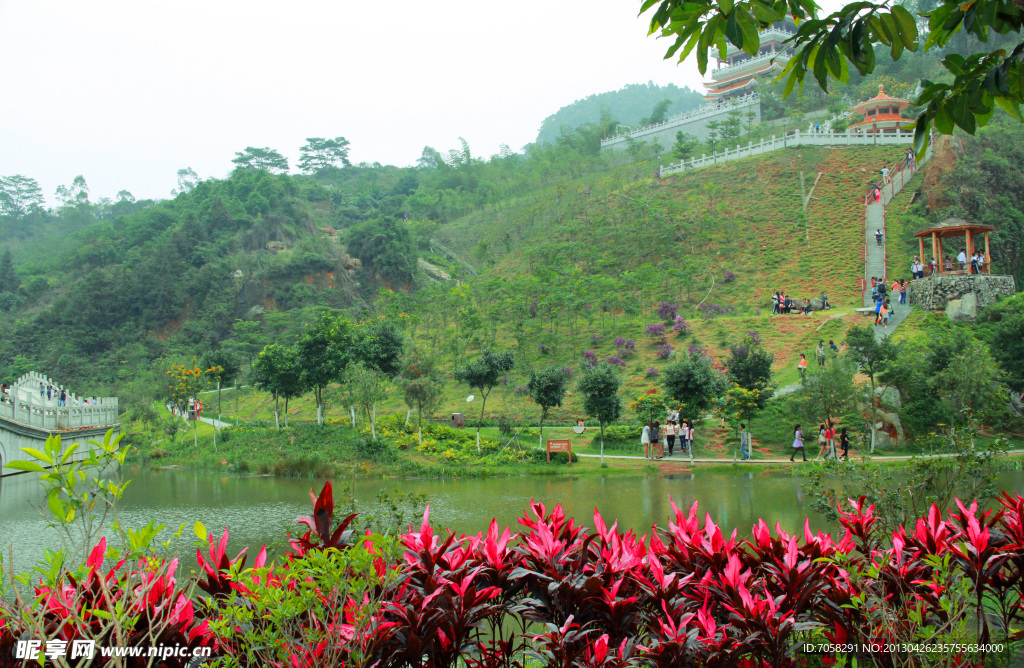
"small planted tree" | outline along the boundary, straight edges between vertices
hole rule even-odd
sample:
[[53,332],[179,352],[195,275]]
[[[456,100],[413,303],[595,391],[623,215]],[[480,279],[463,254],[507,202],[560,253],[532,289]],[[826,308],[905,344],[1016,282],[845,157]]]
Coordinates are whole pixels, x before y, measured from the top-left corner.
[[854,384],[854,376],[857,370],[856,365],[849,355],[839,355],[834,362],[823,367],[815,367],[807,375],[806,380],[794,395],[796,412],[809,422],[823,422],[840,418],[856,407],[856,388]]
[[302,371],[302,383],[313,390],[317,406],[317,425],[322,426],[324,422],[324,390],[331,382],[340,382],[345,371],[352,362],[357,351],[355,338],[349,320],[323,312],[316,321],[308,325],[304,333],[298,340],[296,346],[297,359]]
[[362,368],[359,373],[358,394],[361,398],[361,402],[369,406],[372,437],[376,441],[375,428],[375,404],[386,396],[387,382],[393,380],[401,370],[401,360],[405,343],[403,334],[395,325],[382,317],[358,325],[358,359]]
[[615,422],[621,415],[622,402],[618,392],[622,382],[615,372],[613,367],[605,361],[595,366],[583,368],[583,372],[577,386],[578,390],[583,396],[583,404],[584,412],[589,416],[597,419],[599,423],[601,442],[601,463],[604,464],[604,423]]
[[[169,393],[171,400],[180,414],[185,414],[189,399],[196,399],[198,394],[209,386],[211,375],[222,371],[219,367],[203,368],[194,357],[191,365],[176,365],[166,372],[169,377]],[[194,445],[197,445],[197,433],[199,418],[193,422],[194,432]]]
[[515,360],[513,351],[497,352],[489,349],[484,351],[478,359],[460,368],[453,374],[453,378],[457,381],[463,382],[480,393],[482,400],[482,406],[476,434],[478,453],[480,453],[480,432],[488,395],[500,381],[502,376],[514,368]]
[[403,392],[405,400],[410,409],[415,408],[417,412],[417,420],[418,440],[422,445],[422,416],[424,411],[429,412],[437,406],[442,394],[442,381],[441,374],[435,363],[421,350],[415,349],[406,357],[401,374],[397,377],[397,381]]
[[239,356],[232,350],[222,349],[210,352],[203,356],[202,363],[203,368],[218,369],[220,371],[213,371],[210,375],[212,381],[216,383],[218,400],[218,422],[222,414],[222,396],[221,391],[224,384],[231,383],[237,376],[241,367]]
[[285,426],[288,427],[288,403],[290,398],[301,396],[306,390],[302,378],[302,370],[294,349],[278,344],[270,344],[260,353],[253,364],[253,383],[274,396],[275,404],[275,427],[280,430],[279,409],[279,400],[283,397],[285,401]]
[[542,448],[544,443],[543,434],[543,425],[550,409],[557,406],[561,406],[568,388],[569,375],[566,371],[566,367],[558,365],[549,367],[540,371],[532,371],[527,386],[530,398],[541,408],[539,444]]
[[740,343],[731,347],[729,356],[726,362],[727,374],[730,381],[739,387],[748,390],[758,390],[759,408],[763,409],[766,403],[773,395],[775,386],[772,380],[771,368],[774,361],[774,354],[765,350],[760,342],[760,337],[754,332],[748,332]]
[[726,391],[727,385],[724,376],[712,367],[711,359],[700,353],[696,352],[680,356],[678,360],[665,368],[661,377],[666,396],[684,405],[689,414],[700,415],[712,408],[716,399]]
[[760,390],[756,389],[751,390],[734,384],[726,393],[725,398],[726,410],[747,425],[748,437],[752,439],[752,420],[763,408],[766,402],[762,398]]
[[846,340],[848,356],[868,375],[870,384],[870,394],[868,398],[868,420],[871,437],[870,452],[874,452],[876,441],[876,376],[887,369],[888,365],[896,357],[896,348],[886,337],[881,340],[876,339],[873,328],[853,326],[847,332]]

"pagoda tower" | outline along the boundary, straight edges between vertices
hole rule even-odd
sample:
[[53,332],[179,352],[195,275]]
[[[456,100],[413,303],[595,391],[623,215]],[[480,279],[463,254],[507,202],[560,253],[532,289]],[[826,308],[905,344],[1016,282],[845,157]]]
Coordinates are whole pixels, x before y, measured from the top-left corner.
[[793,54],[793,50],[783,45],[784,41],[792,37],[796,32],[796,26],[792,17],[788,15],[785,19],[760,32],[760,45],[758,53],[754,57],[730,43],[725,59],[717,58],[718,67],[711,72],[712,81],[705,84],[707,91],[705,98],[709,104],[716,104],[756,92],[757,77],[773,76],[782,71]]
[[902,127],[912,123],[912,119],[907,119],[901,116],[900,112],[911,105],[911,102],[905,99],[891,97],[884,92],[884,86],[879,84],[879,93],[874,97],[855,106],[854,111],[865,116],[864,121],[848,126],[848,131],[868,134],[881,133],[887,134],[904,133],[911,133],[914,129],[901,130]]

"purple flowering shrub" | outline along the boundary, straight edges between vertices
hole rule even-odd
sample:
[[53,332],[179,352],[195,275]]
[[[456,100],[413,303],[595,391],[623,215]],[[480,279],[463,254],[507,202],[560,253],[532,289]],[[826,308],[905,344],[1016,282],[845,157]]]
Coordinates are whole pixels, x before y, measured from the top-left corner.
[[655,367],[648,367],[646,371],[646,377],[650,379],[655,379],[660,375],[660,371]]
[[707,356],[707,352],[704,347],[697,343],[691,343],[687,351],[690,356],[698,355],[703,356]]
[[530,392],[529,391],[528,385],[519,385],[514,388],[513,392],[517,396],[529,396]]
[[680,336],[683,336],[687,334],[689,330],[688,324],[682,316],[676,316],[674,319],[674,323],[671,330]]
[[653,337],[659,338],[664,337],[666,330],[665,325],[658,323],[650,323],[646,328],[644,333]]
[[664,321],[670,322],[676,317],[678,309],[677,305],[673,303],[665,301],[660,301],[658,305],[657,313],[659,317]]
[[592,334],[591,339],[591,344],[594,345],[600,344],[604,340],[604,336],[596,334]]
[[745,337],[750,345],[762,345],[762,339],[759,333],[749,329],[746,333]]
[[570,379],[573,377],[574,372],[574,368],[566,365],[562,365],[561,370],[565,373],[566,377]]
[[699,306],[699,309],[702,315],[705,320],[711,321],[721,315],[731,315],[735,314],[735,308],[730,305],[723,306],[711,303],[706,303]]
[[736,278],[736,274],[730,270],[726,270],[724,277],[724,282],[729,283],[733,282]]
[[585,350],[583,353],[583,357],[585,362],[594,367],[597,363],[597,359],[596,352],[591,350]]
[[673,349],[669,344],[666,343],[656,346],[655,350],[656,352],[656,356],[661,359],[668,359]]
[[614,366],[626,367],[626,363],[621,357],[617,356],[609,357],[604,360]]
[[636,341],[633,339],[626,339],[622,337],[619,337],[615,339],[614,343],[616,347],[622,350],[635,351]]

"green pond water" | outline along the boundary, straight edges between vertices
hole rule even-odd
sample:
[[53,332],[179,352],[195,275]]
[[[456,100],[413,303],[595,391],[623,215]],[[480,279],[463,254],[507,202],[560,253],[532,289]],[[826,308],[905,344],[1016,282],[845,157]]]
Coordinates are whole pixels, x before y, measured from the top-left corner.
[[[625,474],[552,477],[529,477],[447,480],[357,480],[352,483],[357,504],[371,504],[380,490],[423,493],[430,498],[432,520],[461,534],[484,531],[492,518],[514,529],[534,498],[551,508],[557,503],[586,526],[593,526],[593,513],[596,508],[609,522],[618,521],[620,528],[646,533],[656,523],[666,527],[671,511],[669,496],[683,509],[695,502],[720,526],[746,536],[759,517],[790,532],[801,529],[808,516],[813,529],[830,529],[822,518],[812,513],[801,489],[802,479],[783,469],[756,472],[702,471],[692,473],[659,475]],[[197,519],[218,533],[226,526],[230,529],[232,550],[266,544],[269,549],[283,549],[286,530],[296,531],[295,518],[310,513],[309,489],[315,486],[318,492],[323,482],[260,477],[242,478],[169,470],[130,473],[133,480],[119,506],[120,521],[127,527],[142,527],[152,519],[174,529],[185,522],[188,526],[178,545],[186,563],[194,563],[191,526]],[[41,558],[44,549],[59,547],[59,538],[37,511],[43,497],[35,475],[25,474],[0,479],[0,545],[7,561],[8,546],[12,544],[18,571]],[[1024,493],[1024,471],[1008,471],[1002,474],[1003,488]]]

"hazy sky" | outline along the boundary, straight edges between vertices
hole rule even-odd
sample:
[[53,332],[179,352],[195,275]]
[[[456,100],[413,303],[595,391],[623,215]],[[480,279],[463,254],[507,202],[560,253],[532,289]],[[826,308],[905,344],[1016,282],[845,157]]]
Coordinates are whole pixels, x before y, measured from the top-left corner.
[[0,175],[23,174],[38,180],[51,203],[55,189],[83,173],[95,199],[127,189],[138,198],[169,196],[179,168],[190,166],[203,178],[228,174],[234,152],[248,145],[273,147],[287,156],[293,168],[306,137],[344,135],[351,143],[351,160],[413,165],[427,144],[443,152],[458,145],[458,136],[466,137],[475,156],[490,157],[504,142],[516,150],[535,139],[542,120],[560,107],[588,95],[648,81],[703,89],[695,64],[678,65],[661,60],[669,41],[646,36],[646,21],[636,15],[640,3],[633,0],[521,0],[509,3],[468,0],[364,2],[193,0],[161,3],[117,0],[0,0],[0,63],[4,64],[4,84],[0,99]]

